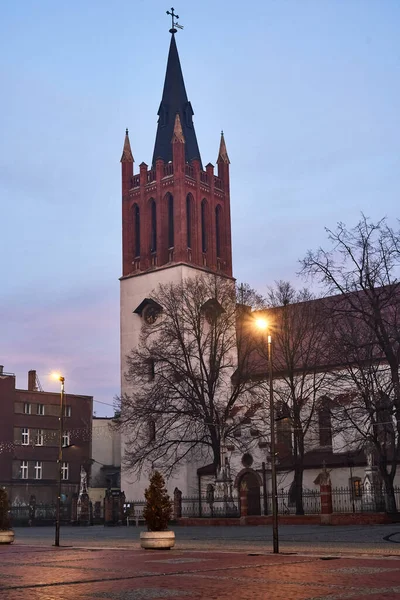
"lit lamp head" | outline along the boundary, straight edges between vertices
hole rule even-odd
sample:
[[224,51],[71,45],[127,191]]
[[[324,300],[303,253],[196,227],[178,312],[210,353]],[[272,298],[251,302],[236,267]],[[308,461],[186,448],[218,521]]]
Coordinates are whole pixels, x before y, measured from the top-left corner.
[[52,372],[51,375],[52,379],[60,381],[62,384],[65,380],[65,379],[61,374],[57,372]]
[[268,329],[268,321],[265,319],[261,317],[257,318],[255,320],[256,327],[260,330],[264,331]]
[[[260,317],[259,317],[255,319],[255,324],[256,326],[261,332],[266,331],[270,329],[270,326],[268,320],[264,318]],[[271,342],[271,335],[268,335],[268,344],[272,343]]]

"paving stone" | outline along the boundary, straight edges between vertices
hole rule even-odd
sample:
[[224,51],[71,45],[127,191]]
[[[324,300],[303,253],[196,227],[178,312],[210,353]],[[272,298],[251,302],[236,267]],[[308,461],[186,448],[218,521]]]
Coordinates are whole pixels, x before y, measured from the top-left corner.
[[116,592],[106,592],[98,593],[92,597],[116,600],[147,600],[171,598],[189,597],[193,595],[189,592],[184,592],[179,590],[169,589],[145,588],[141,588],[139,589]]

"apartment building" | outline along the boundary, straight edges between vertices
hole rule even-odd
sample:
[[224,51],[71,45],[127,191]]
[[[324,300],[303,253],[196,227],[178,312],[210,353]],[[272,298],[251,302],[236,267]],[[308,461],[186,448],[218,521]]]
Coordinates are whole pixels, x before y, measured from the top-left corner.
[[[16,388],[16,378],[14,374],[8,373],[0,366],[0,486],[4,486],[9,492],[10,503],[15,506],[28,504],[33,502],[37,505],[55,503],[57,495],[58,454],[59,437],[60,393],[42,391],[35,370],[29,371],[27,389]],[[79,492],[80,473],[82,465],[90,476],[92,427],[93,397],[66,393],[64,397],[63,432],[62,431],[63,458],[61,467],[62,489],[62,502],[70,503],[73,494]]]

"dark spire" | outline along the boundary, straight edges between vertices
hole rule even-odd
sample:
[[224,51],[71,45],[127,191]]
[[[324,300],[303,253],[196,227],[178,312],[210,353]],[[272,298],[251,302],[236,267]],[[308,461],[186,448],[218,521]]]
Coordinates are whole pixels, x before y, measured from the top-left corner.
[[172,32],[162,99],[158,113],[159,117],[152,163],[154,169],[155,163],[157,158],[161,158],[166,162],[172,161],[172,146],[171,142],[173,135],[176,115],[179,114],[183,134],[185,142],[185,159],[187,163],[194,159],[198,159],[201,165],[201,159],[192,118],[193,112],[191,104],[188,100],[186,91],[174,34]]

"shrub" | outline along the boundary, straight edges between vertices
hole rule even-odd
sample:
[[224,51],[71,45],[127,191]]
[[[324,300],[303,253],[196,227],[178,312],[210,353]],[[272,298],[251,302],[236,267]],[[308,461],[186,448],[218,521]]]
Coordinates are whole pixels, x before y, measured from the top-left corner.
[[8,497],[7,492],[4,488],[0,488],[0,530],[9,530],[11,526],[10,523],[9,512]]
[[172,503],[167,493],[164,479],[160,472],[155,471],[150,478],[150,485],[145,491],[146,504],[143,512],[143,516],[146,522],[149,531],[163,531],[167,529],[169,521],[172,515]]

